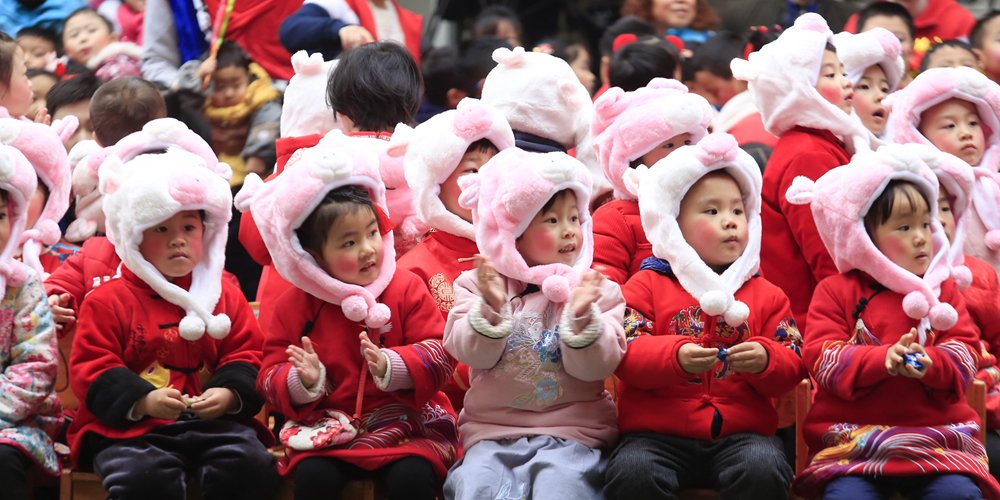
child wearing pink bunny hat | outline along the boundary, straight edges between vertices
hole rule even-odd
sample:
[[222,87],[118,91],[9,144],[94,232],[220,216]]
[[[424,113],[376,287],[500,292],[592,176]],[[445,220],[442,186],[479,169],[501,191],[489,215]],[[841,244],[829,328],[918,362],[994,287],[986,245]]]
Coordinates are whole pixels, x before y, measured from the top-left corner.
[[852,103],[854,114],[874,136],[882,137],[888,121],[888,111],[881,103],[886,97],[897,89],[904,75],[904,64],[901,54],[902,48],[897,37],[886,29],[878,27],[865,32],[854,34],[843,32],[833,36],[833,44],[837,49],[837,53],[854,88]]
[[1000,499],[1000,485],[989,475],[984,447],[977,437],[980,425],[974,411],[964,402],[963,392],[976,372],[978,336],[954,278],[968,283],[968,272],[958,268],[943,228],[937,217],[938,179],[924,158],[936,161],[911,146],[887,145],[876,151],[855,155],[850,164],[828,172],[815,182],[799,176],[785,196],[794,203],[810,205],[822,238],[842,274],[825,279],[817,288],[809,310],[810,328],[804,335],[803,359],[818,387],[803,431],[812,462],[793,482],[796,492],[809,498],[821,494],[828,500],[871,498],[896,491],[912,499]]
[[642,228],[636,198],[626,190],[623,178],[627,171],[640,165],[651,166],[677,148],[696,143],[706,135],[713,116],[711,105],[701,96],[688,92],[686,87],[675,80],[655,78],[645,87],[629,92],[624,92],[616,87],[602,94],[594,104],[595,116],[590,127],[594,148],[600,161],[604,176],[614,188],[615,199],[603,205],[594,212],[595,263],[602,265],[606,276],[621,286],[637,272],[643,260],[652,256],[652,248]]
[[[669,498],[689,487],[713,487],[725,498],[785,498],[793,474],[777,437],[778,416],[770,399],[785,394],[806,375],[800,356],[801,340],[787,299],[782,291],[759,276],[761,177],[757,164],[729,134],[711,134],[694,146],[681,147],[650,169],[643,167],[626,174],[626,185],[638,201],[643,226],[653,245],[653,254],[622,289],[628,306],[626,313],[627,352],[616,372],[620,380],[618,410],[622,441],[609,460],[606,494],[610,500],[638,498]],[[663,418],[669,413],[679,418]]]
[[296,499],[328,498],[366,470],[382,472],[389,499],[432,499],[459,454],[454,411],[441,390],[454,373],[453,361],[441,344],[444,321],[424,282],[411,272],[396,267],[392,224],[386,212],[386,190],[379,175],[379,156],[349,139],[336,146],[317,146],[295,152],[281,175],[266,184],[252,173],[235,199],[238,210],[253,210],[260,234],[283,278],[293,285],[273,304],[278,313],[270,323],[263,346],[264,359],[257,386],[273,407],[289,418],[279,437],[288,448],[287,457],[279,461],[279,472],[294,477]]
[[560,499],[602,499],[605,463],[601,454],[618,440],[614,404],[602,382],[612,374],[626,348],[623,327],[624,301],[618,286],[591,269],[593,242],[588,206],[591,186],[586,166],[562,153],[529,153],[515,147],[497,153],[479,173],[460,178],[462,206],[472,211],[476,240],[480,253],[475,270],[465,272],[455,281],[455,303],[448,318],[443,342],[450,353],[472,369],[470,386],[459,421],[464,457],[451,469],[444,490],[445,499],[502,498],[509,496]]

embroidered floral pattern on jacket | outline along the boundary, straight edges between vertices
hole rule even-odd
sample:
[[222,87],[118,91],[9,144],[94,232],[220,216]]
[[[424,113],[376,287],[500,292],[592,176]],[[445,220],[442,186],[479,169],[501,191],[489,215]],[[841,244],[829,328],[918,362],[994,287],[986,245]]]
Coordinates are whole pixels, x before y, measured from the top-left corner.
[[531,389],[510,401],[510,407],[523,408],[533,403],[542,406],[552,405],[564,392],[559,384],[557,374],[562,368],[560,342],[557,324],[551,330],[546,326],[548,314],[524,313],[517,311],[514,315],[514,325],[504,353],[498,365],[493,368],[495,377],[499,377],[506,372],[517,372],[514,379],[529,385]]

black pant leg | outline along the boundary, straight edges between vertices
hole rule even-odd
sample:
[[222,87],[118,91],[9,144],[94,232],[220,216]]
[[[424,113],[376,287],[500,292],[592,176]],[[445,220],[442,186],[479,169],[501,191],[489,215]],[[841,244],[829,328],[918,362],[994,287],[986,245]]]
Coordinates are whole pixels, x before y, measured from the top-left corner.
[[32,461],[20,450],[12,445],[0,444],[0,500],[23,500],[28,498],[26,478],[26,472]]
[[721,498],[725,500],[744,499],[748,500],[765,499],[781,500],[787,498],[788,489],[793,477],[793,469],[788,464],[785,458],[781,440],[774,436],[766,436],[754,433],[742,433],[729,436],[712,442],[709,448],[711,452],[711,463],[710,468],[713,488],[719,491]]
[[346,485],[349,481],[364,477],[368,472],[352,464],[338,459],[327,457],[316,456],[303,459],[297,465],[294,472],[294,500],[339,500]]
[[605,496],[610,500],[653,499],[676,500],[677,494],[681,489],[692,485],[698,463],[699,446],[702,441],[653,433],[636,433],[623,435],[620,443],[610,458],[606,475]]
[[381,468],[380,473],[389,500],[434,500],[437,492],[437,484],[433,468],[429,462],[422,458],[412,456],[400,459]]
[[191,458],[196,466],[204,500],[224,500],[234,498],[245,500],[270,500],[275,497],[280,483],[280,477],[276,469],[274,457],[257,437],[257,431],[251,427],[235,422],[219,419],[192,423],[188,438],[194,451]]

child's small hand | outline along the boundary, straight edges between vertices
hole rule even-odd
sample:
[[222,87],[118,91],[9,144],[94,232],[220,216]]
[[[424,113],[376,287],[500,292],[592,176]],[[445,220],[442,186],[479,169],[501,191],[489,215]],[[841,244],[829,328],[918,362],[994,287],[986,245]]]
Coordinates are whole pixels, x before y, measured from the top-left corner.
[[915,346],[914,341],[918,335],[916,328],[911,328],[910,332],[902,336],[897,343],[889,347],[886,354],[886,367],[888,374],[894,376],[905,370],[904,366],[905,362],[904,355],[910,352],[911,344]]
[[65,293],[60,295],[56,294],[48,296],[48,301],[57,330],[62,329],[64,324],[75,321],[74,310],[67,307],[71,299],[71,294]]
[[320,371],[321,365],[311,340],[307,337],[302,337],[303,348],[291,345],[286,349],[286,353],[289,357],[288,362],[292,364],[296,369],[299,375],[300,381],[307,390],[312,389],[319,381]]
[[354,48],[365,44],[375,42],[374,38],[368,30],[363,27],[354,25],[349,25],[341,28],[338,32],[343,49],[346,50]]
[[40,123],[46,125],[51,125],[51,117],[48,113],[47,107],[39,109],[34,118],[34,123]]
[[506,301],[506,297],[503,280],[499,275],[493,266],[484,255],[478,254],[475,257],[478,282],[478,287],[483,298],[494,311],[499,312]]
[[262,177],[267,169],[267,166],[263,159],[253,156],[246,158],[245,165],[247,173],[256,173]]
[[232,390],[224,387],[214,387],[206,390],[200,395],[201,400],[194,403],[190,406],[190,412],[205,420],[216,419],[231,411],[235,410],[238,402],[238,398]]
[[922,365],[922,369],[919,370],[912,365],[905,362],[905,357],[902,367],[899,371],[899,374],[905,377],[919,379],[924,377],[933,363],[929,355],[928,357],[925,348],[917,343],[912,343],[909,347],[908,353],[915,354],[918,362]]
[[167,420],[177,420],[182,412],[187,408],[180,391],[172,388],[162,388],[152,391],[139,399],[135,404],[133,410],[133,415],[138,416],[142,416],[147,415],[151,417]]
[[[578,286],[573,290],[570,302],[575,319],[583,316],[588,312],[591,303],[595,302],[600,294],[600,287],[604,278],[603,274],[599,270],[591,269],[585,273]],[[574,325],[575,328],[580,325]]]
[[726,359],[735,372],[746,372],[756,374],[762,373],[767,368],[769,361],[769,357],[765,348],[757,342],[750,341],[738,344],[728,349]]
[[217,58],[210,57],[203,61],[196,72],[196,77],[199,79],[203,79],[207,76],[211,76],[215,72],[217,68]]
[[698,374],[711,370],[718,361],[717,356],[719,350],[715,348],[707,349],[693,343],[685,343],[679,348],[677,356],[679,364],[687,373]]
[[387,367],[388,363],[387,356],[382,353],[378,346],[374,345],[370,340],[365,332],[360,332],[359,337],[361,344],[362,350],[370,372],[375,377],[380,378],[384,377],[387,371]]

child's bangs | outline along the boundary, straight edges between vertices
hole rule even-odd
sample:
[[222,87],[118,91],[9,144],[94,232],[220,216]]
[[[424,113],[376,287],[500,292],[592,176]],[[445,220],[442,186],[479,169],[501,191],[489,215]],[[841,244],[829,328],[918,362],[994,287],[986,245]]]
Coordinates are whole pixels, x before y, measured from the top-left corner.
[[866,230],[871,234],[878,226],[886,223],[892,216],[896,204],[897,194],[902,194],[908,205],[911,212],[917,209],[922,201],[929,211],[932,205],[923,191],[913,182],[901,179],[893,179],[888,183],[883,191],[877,196],[863,219]]

